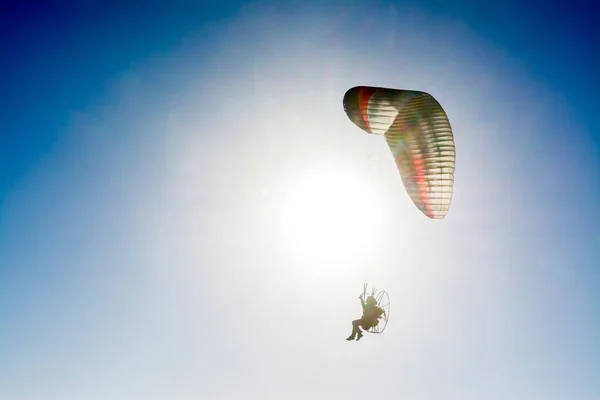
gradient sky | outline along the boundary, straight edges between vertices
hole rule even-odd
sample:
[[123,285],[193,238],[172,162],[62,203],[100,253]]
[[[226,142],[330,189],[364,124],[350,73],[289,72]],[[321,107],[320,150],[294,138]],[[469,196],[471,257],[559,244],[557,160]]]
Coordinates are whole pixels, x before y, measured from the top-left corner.
[[[3,2],[1,8],[0,157],[0,398],[9,400],[234,399],[350,399],[381,398],[415,400],[598,400],[600,393],[600,128],[596,113],[600,104],[600,35],[591,1],[471,2],[304,1],[218,2],[212,7],[181,1],[152,1],[143,6],[103,5],[91,0],[74,3]],[[457,156],[454,199],[446,219],[429,220],[411,204],[384,140],[364,134],[347,119],[341,104],[344,92],[356,84],[413,89],[430,92],[446,109],[455,133]],[[392,299],[391,320],[383,335],[368,335],[358,343],[344,341],[361,310],[357,298],[364,280],[388,291]]]

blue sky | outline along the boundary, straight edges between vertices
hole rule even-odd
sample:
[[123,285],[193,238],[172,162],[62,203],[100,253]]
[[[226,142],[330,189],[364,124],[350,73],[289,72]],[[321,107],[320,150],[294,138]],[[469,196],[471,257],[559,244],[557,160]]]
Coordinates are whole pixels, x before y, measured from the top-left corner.
[[[178,399],[361,398],[372,396],[410,399],[598,399],[600,393],[600,127],[597,120],[600,32],[594,27],[592,2],[529,3],[437,2],[215,2],[214,6],[177,2],[110,6],[91,1],[80,4],[12,2],[1,5],[2,59],[0,130],[0,397],[8,399]],[[445,107],[455,132],[457,164],[454,200],[446,220],[430,221],[416,210],[405,192],[385,143],[363,134],[345,116],[341,104],[344,91],[358,84],[429,91]],[[357,298],[365,279],[390,292],[393,312],[386,333],[351,344],[344,340],[360,309]],[[346,209],[335,208],[335,200],[345,201]]]

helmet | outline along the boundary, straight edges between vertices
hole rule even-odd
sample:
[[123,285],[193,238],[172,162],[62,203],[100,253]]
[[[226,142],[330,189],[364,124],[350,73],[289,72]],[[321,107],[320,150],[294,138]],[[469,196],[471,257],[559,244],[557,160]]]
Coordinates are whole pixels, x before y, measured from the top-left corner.
[[366,302],[367,304],[372,306],[377,304],[377,303],[376,299],[372,296],[368,296],[368,299],[367,297]]

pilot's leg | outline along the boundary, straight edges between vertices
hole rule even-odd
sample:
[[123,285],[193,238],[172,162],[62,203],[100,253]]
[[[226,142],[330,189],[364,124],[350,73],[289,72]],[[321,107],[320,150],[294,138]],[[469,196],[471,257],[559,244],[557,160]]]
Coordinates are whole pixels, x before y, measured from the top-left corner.
[[362,337],[362,334],[360,330],[359,326],[362,322],[361,318],[360,320],[356,320],[352,321],[352,327],[353,325],[352,334],[345,340],[354,340],[356,335],[358,334],[359,338]]

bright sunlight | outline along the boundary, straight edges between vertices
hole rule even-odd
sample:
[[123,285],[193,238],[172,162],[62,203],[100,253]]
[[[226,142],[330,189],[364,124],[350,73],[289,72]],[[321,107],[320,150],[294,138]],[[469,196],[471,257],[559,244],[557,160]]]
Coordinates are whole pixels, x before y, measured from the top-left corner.
[[289,249],[304,261],[317,265],[328,263],[332,267],[344,268],[349,263],[359,264],[372,251],[380,233],[380,214],[379,200],[366,182],[362,182],[355,176],[348,173],[327,170],[316,172],[311,176],[304,176],[293,184],[285,203],[282,223],[283,235]]

